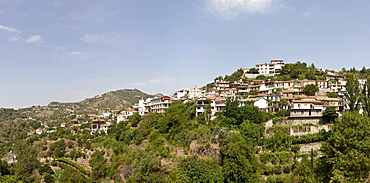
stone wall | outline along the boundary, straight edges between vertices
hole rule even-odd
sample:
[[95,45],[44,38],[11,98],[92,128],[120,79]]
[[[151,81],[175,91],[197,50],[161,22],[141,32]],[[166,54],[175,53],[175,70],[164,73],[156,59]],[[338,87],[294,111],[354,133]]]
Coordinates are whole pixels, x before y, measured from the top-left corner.
[[282,126],[297,125],[312,124],[316,125],[318,124],[322,124],[324,119],[315,117],[301,118],[293,118],[289,117],[287,118],[286,118],[276,124],[278,126]]
[[291,137],[292,136],[299,136],[303,135],[319,133],[320,131],[324,131],[329,132],[327,131],[331,130],[331,127],[327,125],[322,125],[318,126],[300,126],[290,127],[289,132]]
[[310,152],[312,148],[315,152],[316,151],[320,150],[320,149],[322,145],[321,143],[317,142],[317,143],[301,144],[300,147],[300,152]]

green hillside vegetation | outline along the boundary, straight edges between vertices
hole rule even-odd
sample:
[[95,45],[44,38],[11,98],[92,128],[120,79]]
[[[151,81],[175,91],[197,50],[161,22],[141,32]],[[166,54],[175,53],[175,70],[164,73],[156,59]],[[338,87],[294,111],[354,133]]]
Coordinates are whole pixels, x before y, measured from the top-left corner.
[[[227,99],[224,112],[218,114],[217,118],[211,120],[207,113],[196,116],[196,105],[194,101],[183,103],[176,101],[171,103],[164,114],[150,113],[144,116],[134,115],[119,123],[113,118],[108,133],[101,132],[91,133],[90,124],[70,127],[60,127],[61,122],[71,124],[74,119],[82,122],[94,120],[88,114],[93,113],[118,111],[129,107],[142,98],[152,97],[137,90],[122,90],[108,93],[76,103],[65,103],[53,102],[46,106],[35,106],[20,110],[0,109],[0,153],[3,158],[0,163],[0,182],[151,182],[290,182],[367,182],[370,178],[369,136],[370,130],[369,107],[364,105],[364,113],[359,114],[360,104],[369,104],[370,98],[366,91],[369,86],[367,82],[364,88],[359,87],[358,78],[366,78],[370,72],[366,68],[359,71],[353,68],[349,70],[343,69],[336,77],[348,77],[346,88],[352,88],[345,94],[349,101],[350,109],[339,116],[332,107],[323,113],[332,131],[298,136],[289,136],[289,130],[293,127],[304,130],[306,126],[316,126],[311,124],[299,125],[273,126],[267,129],[265,123],[270,120],[277,124],[289,115],[289,111],[283,110],[264,112],[251,105],[239,107],[238,101],[234,99]],[[263,79],[275,80],[308,79],[320,80],[329,78],[331,71],[318,70],[313,64],[309,66],[305,63],[286,64],[278,76]],[[249,79],[244,77],[241,69],[229,76],[219,77],[214,80],[226,80],[230,82]],[[301,151],[301,146],[322,143],[321,150]],[[34,134],[35,129],[47,125],[48,133]],[[6,163],[11,154],[10,150],[16,154],[15,162]],[[306,93],[310,95],[315,88],[308,87]],[[283,101],[280,106],[286,106],[287,101]]]

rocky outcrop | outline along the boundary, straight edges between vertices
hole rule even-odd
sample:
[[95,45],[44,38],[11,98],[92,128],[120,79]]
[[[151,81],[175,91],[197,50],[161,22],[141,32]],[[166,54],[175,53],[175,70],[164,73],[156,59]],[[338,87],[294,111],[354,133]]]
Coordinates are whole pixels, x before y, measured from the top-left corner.
[[198,145],[197,140],[193,140],[190,145],[189,150],[189,154],[197,155],[203,157],[208,157],[213,159],[214,158],[218,158],[219,154],[219,150],[220,150],[219,144],[208,143],[206,144],[199,144]]

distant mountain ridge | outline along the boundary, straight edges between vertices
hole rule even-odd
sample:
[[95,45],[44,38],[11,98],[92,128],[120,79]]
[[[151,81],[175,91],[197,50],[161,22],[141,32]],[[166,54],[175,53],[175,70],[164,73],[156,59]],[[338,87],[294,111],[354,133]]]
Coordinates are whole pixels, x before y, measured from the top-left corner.
[[52,108],[67,109],[83,111],[85,112],[98,110],[101,111],[121,110],[129,107],[136,103],[141,99],[144,99],[150,97],[154,97],[154,95],[150,95],[143,92],[137,89],[124,89],[120,90],[112,91],[102,94],[98,95],[92,98],[86,98],[85,100],[78,102],[65,103],[59,102],[53,102],[49,103],[47,107]]

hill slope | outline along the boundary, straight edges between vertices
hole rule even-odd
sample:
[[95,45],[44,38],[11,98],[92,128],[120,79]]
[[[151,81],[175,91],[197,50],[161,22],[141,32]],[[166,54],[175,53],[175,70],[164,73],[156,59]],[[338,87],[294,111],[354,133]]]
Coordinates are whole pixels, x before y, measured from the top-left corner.
[[148,94],[144,93],[137,89],[121,89],[123,90],[112,91],[96,96],[92,98],[88,98],[80,102],[66,103],[56,102],[52,102],[47,106],[51,108],[67,109],[74,110],[78,110],[83,112],[96,111],[96,110],[101,111],[121,110],[129,107],[143,98],[147,98],[153,96]]

